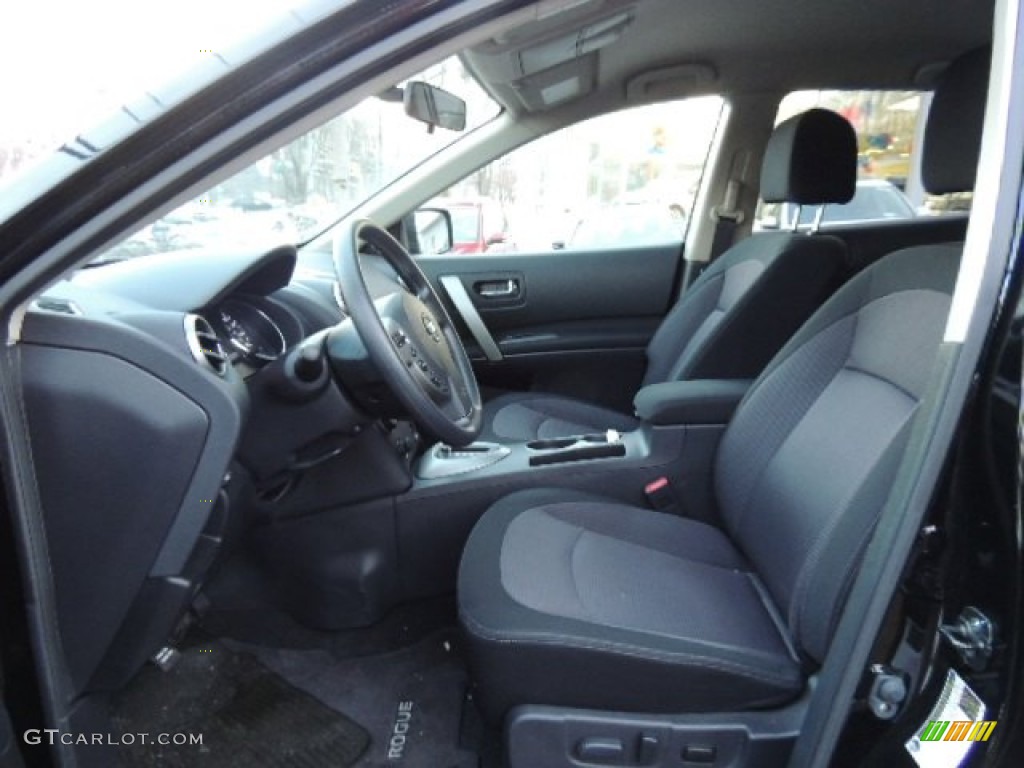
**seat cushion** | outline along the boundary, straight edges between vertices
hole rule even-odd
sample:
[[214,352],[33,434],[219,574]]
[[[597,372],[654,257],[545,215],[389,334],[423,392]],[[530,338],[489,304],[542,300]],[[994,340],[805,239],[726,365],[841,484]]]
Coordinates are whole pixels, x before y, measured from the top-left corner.
[[536,393],[510,393],[490,400],[485,405],[481,440],[502,442],[521,441],[605,432],[608,428],[626,432],[636,428],[638,420],[614,410],[561,396]]
[[484,515],[467,544],[459,576],[459,609],[485,714],[494,721],[519,702],[650,712],[718,711],[773,705],[795,697],[803,687],[802,669],[763,587],[723,532],[705,524],[566,489],[539,489],[516,493],[498,502]]

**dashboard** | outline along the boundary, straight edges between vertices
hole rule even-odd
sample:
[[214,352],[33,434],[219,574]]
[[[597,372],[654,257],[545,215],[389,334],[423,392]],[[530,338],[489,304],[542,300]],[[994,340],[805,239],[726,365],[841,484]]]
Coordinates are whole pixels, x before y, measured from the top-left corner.
[[[49,378],[66,382],[76,379],[74,349],[116,359],[157,378],[200,406],[206,417],[225,409],[234,414],[228,423],[210,419],[209,429],[232,440],[232,449],[216,474],[223,475],[231,462],[252,482],[257,497],[275,498],[293,475],[337,454],[370,421],[328,369],[309,386],[295,380],[293,367],[302,343],[322,344],[323,333],[346,320],[333,275],[297,268],[297,252],[293,246],[278,246],[262,251],[213,252],[201,249],[154,255],[82,270],[51,287],[31,305],[25,319],[22,339],[33,358],[40,356],[32,345],[66,351],[53,361],[60,369]],[[86,403],[97,396],[106,401],[113,393],[86,391],[88,383],[80,380],[72,393]],[[139,402],[134,418],[153,422],[153,402]],[[375,288],[383,294],[395,290],[395,281],[381,272]],[[202,400],[211,396],[220,403],[217,408]],[[204,498],[217,495],[207,488]],[[335,498],[348,492],[337,488]]]
[[[59,594],[72,596],[60,605],[61,631],[77,639],[69,661],[76,690],[113,690],[122,684],[164,640],[232,534],[245,519],[306,513],[317,508],[403,492],[412,478],[384,428],[355,405],[327,365],[306,389],[282,386],[302,344],[316,344],[330,328],[347,321],[332,274],[298,269],[296,248],[281,245],[262,251],[216,252],[202,249],[153,255],[82,270],[55,284],[30,304],[21,324],[18,345],[28,431]],[[394,290],[394,281],[382,273],[376,291]]]
[[[358,377],[358,371],[339,370],[332,362],[310,387],[296,379],[295,364],[303,345],[322,345],[326,331],[348,321],[334,274],[299,264],[296,248],[286,244],[262,251],[195,249],[151,255],[82,270],[47,290],[31,307],[25,322],[25,340],[61,346],[83,343],[152,370],[156,360],[192,377],[200,373],[204,389],[211,386],[242,416],[232,459],[253,481],[257,496],[278,499],[278,491],[295,474],[341,453],[350,438],[375,420],[362,410],[343,381],[350,375]],[[364,278],[373,296],[382,297],[400,289],[399,278],[380,256],[364,253]],[[332,498],[342,498],[358,489],[334,487]],[[296,493],[296,510],[309,502]]]
[[154,333],[153,324],[158,313],[195,313],[208,323],[233,369],[245,380],[282,356],[286,351],[312,334],[344,320],[333,276],[296,268],[297,254],[293,246],[279,246],[262,252],[194,250],[153,255],[79,271],[69,279],[52,287],[33,306],[33,310],[59,310],[61,304],[70,302],[83,317],[104,317],[138,326],[144,332]]

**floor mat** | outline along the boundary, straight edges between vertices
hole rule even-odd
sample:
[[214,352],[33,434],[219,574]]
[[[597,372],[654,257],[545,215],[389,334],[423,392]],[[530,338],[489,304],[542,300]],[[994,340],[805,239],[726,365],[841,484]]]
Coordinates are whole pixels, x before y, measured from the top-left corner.
[[368,746],[369,734],[360,726],[307,693],[289,684],[258,661],[254,655],[226,647],[222,642],[195,640],[184,650],[177,665],[167,673],[148,665],[114,702],[113,722],[125,734],[149,733],[154,740],[157,734],[202,734],[202,745],[131,745],[120,748],[121,764],[127,768],[168,768],[245,766],[249,768],[275,768],[286,766],[301,768],[348,768],[355,765]]
[[309,693],[333,709],[348,714],[369,731],[371,739],[370,747],[356,765],[360,768],[377,768],[400,765],[404,768],[477,768],[480,764],[479,743],[466,743],[464,717],[467,683],[467,672],[459,650],[457,631],[452,628],[437,632],[407,648],[377,655],[341,658],[327,650],[274,649],[249,646],[244,647],[291,684]]
[[338,657],[374,655],[406,648],[429,636],[456,624],[456,611],[454,597],[444,596],[399,605],[370,627],[330,631],[307,628],[271,604],[254,599],[228,608],[221,606],[203,612],[201,623],[203,630],[213,637],[228,638],[257,646],[303,650],[323,649]]

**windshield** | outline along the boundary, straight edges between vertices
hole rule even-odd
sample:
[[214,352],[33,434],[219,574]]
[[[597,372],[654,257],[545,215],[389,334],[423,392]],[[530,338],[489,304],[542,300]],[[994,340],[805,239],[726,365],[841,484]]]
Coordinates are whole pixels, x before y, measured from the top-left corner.
[[5,187],[51,156],[58,147],[120,111],[125,104],[152,99],[154,104],[181,77],[266,32],[282,28],[281,19],[296,21],[316,15],[312,0],[180,0],[173,3],[152,3],[129,0],[91,0],[87,3],[9,3],[4,18],[7,33],[0,48],[0,95],[4,108],[0,128],[0,187]]
[[[463,135],[440,127],[428,132],[427,126],[409,117],[404,110],[401,90],[393,89],[367,99],[345,113],[303,135],[178,208],[90,262],[92,267],[149,254],[203,247],[230,247],[288,242],[300,244],[314,237],[357,205]],[[495,117],[500,109],[454,56],[409,79],[444,88],[466,101],[466,130],[471,130]]]

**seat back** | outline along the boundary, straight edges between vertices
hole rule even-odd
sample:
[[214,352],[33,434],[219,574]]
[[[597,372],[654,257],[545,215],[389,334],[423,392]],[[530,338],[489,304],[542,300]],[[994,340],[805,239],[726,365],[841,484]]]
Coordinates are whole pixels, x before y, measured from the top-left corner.
[[[826,235],[788,232],[756,233],[728,250],[703,272],[664,319],[647,348],[648,365],[643,385],[667,381],[702,378],[753,378],[840,282],[846,262],[845,248],[840,240]],[[778,125],[767,145],[761,176],[761,197],[767,202],[790,202],[802,205],[848,202],[855,191],[857,145],[854,132],[847,120],[828,110],[813,109]]]
[[[802,651],[813,659],[822,660],[864,548],[894,480],[916,408],[924,394],[944,330],[962,249],[961,243],[914,247],[887,256],[845,285],[792,338],[755,382],[723,437],[716,460],[715,489],[724,524],[753,565]],[[942,170],[924,174],[925,182],[939,174],[942,192],[972,190],[980,143],[980,127],[975,145],[964,145],[963,133],[948,131],[946,121],[973,114],[980,123],[984,103],[988,61],[987,51],[966,56],[950,66],[936,93],[926,133],[926,162],[944,163],[955,154],[957,160]]]

